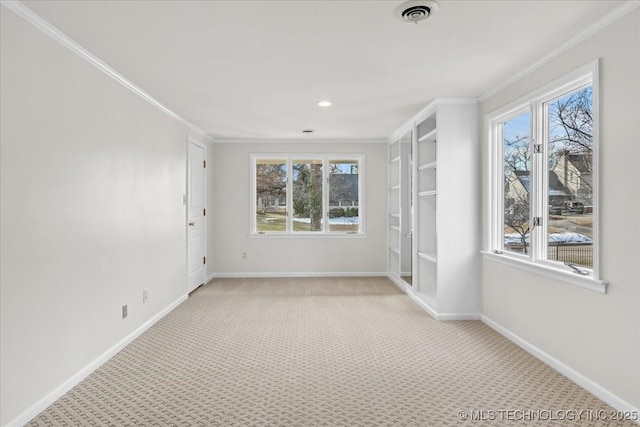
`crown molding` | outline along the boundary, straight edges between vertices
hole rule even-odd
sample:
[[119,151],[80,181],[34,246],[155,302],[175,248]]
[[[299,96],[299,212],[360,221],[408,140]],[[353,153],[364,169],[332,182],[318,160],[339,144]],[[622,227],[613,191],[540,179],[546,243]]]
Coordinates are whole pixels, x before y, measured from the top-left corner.
[[489,90],[480,95],[478,99],[481,103],[490,98],[542,66],[561,54],[593,35],[640,6],[640,0],[628,0],[592,24],[585,28],[567,41],[518,73]]
[[209,142],[213,142],[213,138],[209,134],[161,103],[148,93],[136,85],[110,66],[91,53],[54,26],[42,18],[29,8],[17,0],[1,0],[0,4],[10,10],[36,28],[65,47],[72,52],[138,96],[170,117],[183,124],[196,136],[200,137]]

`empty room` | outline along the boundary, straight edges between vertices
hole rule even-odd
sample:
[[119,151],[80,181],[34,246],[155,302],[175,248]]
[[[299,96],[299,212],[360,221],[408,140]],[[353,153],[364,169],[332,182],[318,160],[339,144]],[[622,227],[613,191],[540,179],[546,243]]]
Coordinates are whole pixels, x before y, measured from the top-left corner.
[[1,426],[442,426],[465,425],[627,426],[640,425],[640,226],[632,224],[640,211],[640,119],[640,0],[387,0],[0,1],[0,172]]

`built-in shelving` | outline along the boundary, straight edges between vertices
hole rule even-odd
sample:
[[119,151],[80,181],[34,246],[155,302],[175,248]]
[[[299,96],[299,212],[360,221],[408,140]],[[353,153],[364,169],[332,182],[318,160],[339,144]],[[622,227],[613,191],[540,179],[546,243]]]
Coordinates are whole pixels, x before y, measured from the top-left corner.
[[[435,100],[397,133],[403,135],[407,134],[410,127],[413,138],[410,154],[412,167],[410,179],[407,183],[401,179],[405,160],[400,141],[402,137],[395,138],[389,147],[390,171],[389,183],[390,187],[390,218],[400,222],[389,227],[389,274],[397,283],[402,284],[403,280],[397,280],[405,254],[402,249],[404,228],[402,223],[407,221],[402,194],[407,191],[411,192],[410,215],[412,242],[412,291],[429,309],[437,318],[460,319],[480,317],[480,296],[478,260],[479,248],[479,183],[469,177],[478,176],[479,136],[479,112],[477,100]],[[399,184],[400,191],[394,189]]]
[[423,135],[418,138],[418,142],[420,143],[425,141],[434,142],[435,142],[437,134],[437,129],[435,128],[429,131],[428,131]]
[[435,263],[437,262],[437,254],[434,252],[425,253],[421,252],[419,252],[417,253],[418,257],[419,257],[428,261]]
[[418,168],[419,171],[422,171],[431,169],[435,169],[437,164],[437,161],[433,161],[426,164],[420,165]]
[[389,163],[388,170],[388,209],[389,215],[388,220],[389,230],[387,247],[388,249],[388,269],[396,275],[400,275],[400,234],[401,230],[400,199],[400,192],[401,188],[400,181],[400,146],[399,141],[393,141],[388,148]]
[[389,214],[388,241],[388,267],[390,274],[399,280],[404,280],[411,277],[412,271],[412,238],[411,193],[409,184],[411,180],[412,168],[411,152],[413,141],[413,133],[410,131],[389,142],[388,153],[389,162],[388,169],[388,210]]

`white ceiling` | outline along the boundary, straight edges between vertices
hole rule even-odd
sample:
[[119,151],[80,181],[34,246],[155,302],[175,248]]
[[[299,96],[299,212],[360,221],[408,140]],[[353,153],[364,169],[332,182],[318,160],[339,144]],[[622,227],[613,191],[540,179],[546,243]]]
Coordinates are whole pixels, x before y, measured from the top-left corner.
[[[435,97],[477,97],[518,73],[621,4],[616,0],[526,1],[463,1],[439,0],[440,11],[419,25],[402,22],[392,14],[401,1],[253,1],[23,1],[29,8],[168,107],[217,139],[283,139],[302,138],[302,128],[316,129],[312,139],[377,139],[386,138]],[[322,109],[315,104],[322,99],[330,99],[334,106]]]

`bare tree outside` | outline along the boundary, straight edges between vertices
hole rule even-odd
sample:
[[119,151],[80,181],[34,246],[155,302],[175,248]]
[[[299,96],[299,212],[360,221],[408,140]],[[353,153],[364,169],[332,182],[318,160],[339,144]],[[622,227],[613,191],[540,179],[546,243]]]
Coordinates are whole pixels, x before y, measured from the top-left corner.
[[547,228],[548,258],[559,261],[589,267],[593,265],[593,140],[593,87],[589,85],[573,91],[545,104],[545,109],[549,126],[548,132],[548,154],[549,180],[548,197],[549,211]]
[[[523,254],[528,254],[528,244],[527,239],[530,228],[530,215],[529,200],[527,196],[522,195],[518,195],[514,198],[510,199],[511,205],[509,206],[505,206],[504,221],[505,225],[505,231],[509,231],[517,233],[519,237],[519,245]],[[510,250],[519,251],[515,248],[511,248]]]
[[503,123],[503,157],[504,179],[504,212],[503,217],[505,237],[515,234],[518,236],[519,244],[511,241],[506,242],[504,249],[525,253],[529,252],[527,239],[530,228],[530,197],[529,193],[531,156],[530,149],[530,114],[527,112]]
[[286,206],[287,178],[286,163],[279,161],[266,160],[257,162],[256,167],[256,228],[258,232],[271,231],[286,231]]
[[[546,219],[547,226],[545,240],[548,259],[590,267],[592,265],[593,225],[592,207],[593,197],[593,103],[592,85],[575,90],[543,104],[548,134],[539,139],[548,141],[539,154],[547,157],[548,173],[545,177],[548,208]],[[528,253],[531,224],[530,214],[532,185],[530,139],[531,114],[527,112],[503,122],[503,148],[504,190],[503,197],[504,249],[515,252]]]
[[322,231],[322,163],[318,161],[296,161],[293,165],[293,202],[294,218],[309,220],[308,228],[302,224],[303,231]]
[[573,92],[558,99],[548,105],[549,115],[549,169],[558,171],[560,179],[570,191],[573,198],[585,203],[592,203],[593,195],[592,173],[593,169],[593,100],[592,85]]
[[290,158],[255,158],[255,232],[260,234],[270,232],[284,233],[307,232],[357,233],[361,230],[361,221],[359,200],[360,194],[360,158],[320,157],[296,157]]

